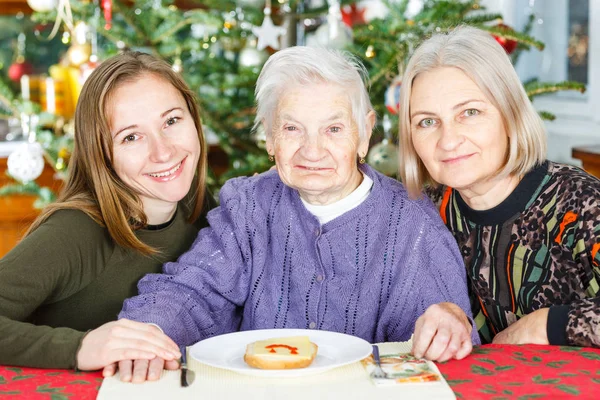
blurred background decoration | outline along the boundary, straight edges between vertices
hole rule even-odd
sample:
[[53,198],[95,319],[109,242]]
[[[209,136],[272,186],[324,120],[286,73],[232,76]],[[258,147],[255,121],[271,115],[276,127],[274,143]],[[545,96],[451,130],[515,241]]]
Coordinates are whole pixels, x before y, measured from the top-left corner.
[[[0,141],[23,141],[10,153],[8,170],[15,182],[0,188],[0,195],[20,193],[34,194],[39,197],[38,207],[53,200],[53,192],[34,183],[44,159],[61,177],[66,174],[74,129],[72,119],[81,86],[93,69],[107,57],[129,49],[143,51],[157,55],[168,61],[184,78],[197,94],[202,110],[202,119],[211,149],[209,156],[211,168],[210,184],[215,192],[227,178],[264,171],[271,166],[264,148],[264,132],[251,133],[254,117],[254,86],[261,68],[268,56],[279,49],[294,45],[316,45],[348,50],[362,59],[368,69],[371,81],[371,98],[378,115],[379,125],[374,136],[368,162],[386,174],[394,175],[396,171],[398,102],[402,71],[413,50],[424,37],[463,24],[473,25],[489,31],[511,56],[515,64],[523,50],[543,49],[544,44],[529,35],[536,20],[532,12],[522,32],[503,23],[502,14],[488,13],[479,1],[445,0],[237,0],[26,0],[19,0],[22,11],[0,18]],[[569,81],[546,83],[532,79],[524,84],[530,97],[563,90],[585,91],[584,84]],[[581,49],[588,45],[575,30],[568,45],[573,63],[587,54]],[[541,111],[543,118],[554,119],[553,114]]]

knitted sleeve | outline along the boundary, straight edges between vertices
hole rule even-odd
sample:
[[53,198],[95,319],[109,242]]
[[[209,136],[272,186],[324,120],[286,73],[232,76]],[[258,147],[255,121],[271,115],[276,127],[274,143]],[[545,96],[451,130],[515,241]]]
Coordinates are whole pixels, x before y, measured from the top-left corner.
[[165,263],[162,274],[149,274],[138,283],[139,295],[127,300],[119,317],[157,325],[179,345],[190,345],[204,338],[237,330],[241,321],[241,311],[247,296],[251,262],[250,239],[244,227],[249,207],[253,207],[252,193],[248,193],[250,186],[245,178],[229,180],[220,192],[220,206],[209,212],[208,219],[210,226],[200,231],[192,247],[175,262]]
[[[422,315],[429,306],[443,302],[451,302],[457,304],[465,313],[468,318],[473,321],[466,278],[466,270],[456,242],[454,238],[443,224],[430,200],[426,199],[422,202],[429,217],[422,220],[422,225],[413,227],[420,236],[413,246],[411,260],[403,260],[404,268],[410,268],[414,270],[410,293],[415,301],[412,301],[414,312],[409,314],[406,310],[396,309],[397,316],[390,317],[398,321],[388,333],[389,340],[395,340],[395,331],[401,329],[402,324],[406,324],[413,329],[417,318]],[[477,345],[481,343],[477,330],[473,323],[473,328],[471,333],[473,344]],[[414,320],[408,321],[403,320],[403,315],[411,314]]]

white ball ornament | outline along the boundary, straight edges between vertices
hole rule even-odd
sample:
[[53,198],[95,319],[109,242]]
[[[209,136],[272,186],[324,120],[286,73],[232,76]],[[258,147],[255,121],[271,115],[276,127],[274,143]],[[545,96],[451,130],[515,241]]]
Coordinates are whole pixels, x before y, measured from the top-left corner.
[[14,152],[10,154],[7,161],[8,173],[14,178],[23,183],[27,183],[36,179],[40,176],[44,168],[44,160],[42,147],[39,143],[36,142],[32,143],[25,143],[18,147]]
[[58,0],[27,0],[27,4],[35,11],[40,12],[48,12],[55,9],[56,8],[58,4]]
[[312,46],[323,47],[334,49],[342,49],[350,45],[353,40],[352,30],[346,26],[342,21],[333,21],[333,26],[328,22],[323,23],[315,32],[313,40],[306,43]]
[[266,61],[268,57],[268,53],[265,52],[252,47],[246,46],[239,54],[239,62],[240,66],[248,68],[261,67]]

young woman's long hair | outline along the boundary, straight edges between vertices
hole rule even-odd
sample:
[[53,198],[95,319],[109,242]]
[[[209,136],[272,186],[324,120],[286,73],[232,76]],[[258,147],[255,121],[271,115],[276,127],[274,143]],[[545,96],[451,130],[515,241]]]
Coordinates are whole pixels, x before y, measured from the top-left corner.
[[166,62],[148,54],[137,52],[127,52],[104,61],[89,77],[83,87],[78,102],[75,114],[75,136],[74,149],[69,164],[69,175],[65,185],[56,202],[45,208],[26,233],[31,233],[56,211],[66,209],[77,209],[86,213],[99,224],[107,228],[112,238],[117,245],[135,250],[147,255],[157,254],[158,250],[146,245],[137,238],[134,231],[145,226],[147,222],[142,203],[134,191],[122,182],[112,166],[113,146],[107,114],[107,104],[115,90],[123,84],[136,81],[146,74],[157,76],[172,84],[181,94],[185,100],[196,127],[201,151],[195,177],[187,197],[189,213],[188,220],[191,224],[199,217],[203,209],[207,162],[206,147],[200,119],[199,110],[193,93],[184,81]]

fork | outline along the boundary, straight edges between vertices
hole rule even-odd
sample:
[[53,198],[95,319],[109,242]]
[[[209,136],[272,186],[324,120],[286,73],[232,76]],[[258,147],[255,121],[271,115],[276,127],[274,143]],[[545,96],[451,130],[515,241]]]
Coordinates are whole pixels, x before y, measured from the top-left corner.
[[194,371],[188,369],[186,358],[186,354],[187,350],[185,347],[181,353],[181,364],[180,366],[181,370],[180,383],[181,387],[187,387],[192,384],[195,378],[195,375]]
[[372,345],[373,352],[372,350],[372,352],[375,364],[375,367],[371,374],[372,377],[375,378],[384,379],[388,378],[388,374],[383,370],[381,366],[381,362],[379,353],[379,349],[377,345]]

